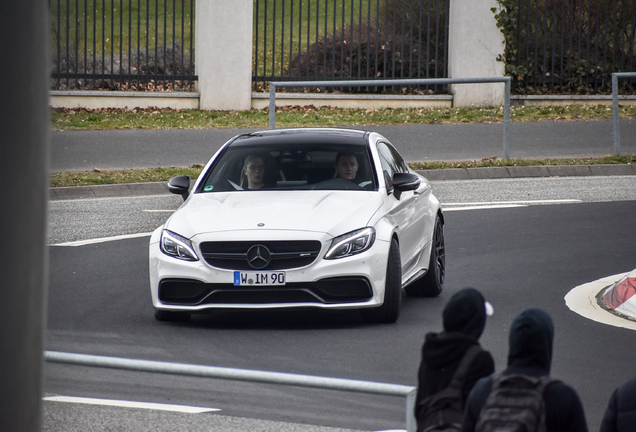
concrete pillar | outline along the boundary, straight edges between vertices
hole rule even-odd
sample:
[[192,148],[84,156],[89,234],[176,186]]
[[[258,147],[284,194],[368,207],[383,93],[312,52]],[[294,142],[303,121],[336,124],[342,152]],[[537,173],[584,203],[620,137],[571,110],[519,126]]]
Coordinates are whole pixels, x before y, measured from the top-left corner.
[[[496,21],[491,8],[497,7],[497,0],[450,0],[449,49],[449,78],[504,77],[504,63],[496,60],[499,55],[504,52],[504,36],[496,25]],[[453,105],[459,107],[480,106],[499,106],[504,104],[504,84],[458,84],[451,86],[454,97]]]
[[249,110],[251,106],[252,45],[253,0],[203,0],[196,2],[195,53],[196,73],[198,77],[197,90],[200,94],[200,110]]
[[47,225],[49,170],[48,148],[49,124],[48,88],[50,83],[49,24],[49,2],[45,0],[4,1],[0,18],[0,58],[2,62],[0,69],[0,190],[0,289],[2,293],[0,304],[0,431],[23,432],[35,432],[41,429],[43,354],[48,268]]

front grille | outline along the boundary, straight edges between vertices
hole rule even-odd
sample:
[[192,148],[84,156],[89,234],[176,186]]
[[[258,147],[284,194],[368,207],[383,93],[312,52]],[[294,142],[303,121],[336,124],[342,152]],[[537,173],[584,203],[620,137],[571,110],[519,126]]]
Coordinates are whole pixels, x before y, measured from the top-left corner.
[[292,283],[282,286],[265,286],[261,288],[238,286],[231,284],[210,284],[193,280],[175,279],[162,280],[159,287],[159,299],[164,304],[187,305],[193,306],[203,304],[238,304],[299,303],[321,303],[325,304],[359,302],[369,300],[372,296],[372,289],[367,279],[362,277],[340,277],[323,279],[316,282],[298,283]]
[[222,242],[203,242],[200,246],[203,257],[207,263],[214,267],[233,270],[255,270],[248,262],[248,250],[254,246],[261,245],[267,248],[271,254],[271,261],[264,267],[258,267],[259,270],[281,270],[297,268],[309,265],[317,258],[322,244],[318,241],[265,241],[261,242],[247,241],[224,241]]

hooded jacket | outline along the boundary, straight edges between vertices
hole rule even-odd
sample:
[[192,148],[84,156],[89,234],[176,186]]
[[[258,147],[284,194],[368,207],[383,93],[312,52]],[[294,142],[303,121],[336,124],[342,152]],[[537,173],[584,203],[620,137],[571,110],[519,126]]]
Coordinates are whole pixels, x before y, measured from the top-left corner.
[[632,432],[636,430],[636,378],[634,378],[617,388],[612,395],[602,421],[600,429],[601,432]]
[[[443,323],[444,331],[437,333],[428,333],[422,346],[421,361],[418,373],[418,385],[415,408],[417,417],[418,403],[427,397],[440,391],[448,386],[464,355],[471,346],[479,345],[478,339],[484,330],[486,318],[485,301],[480,292],[473,288],[466,288],[455,293],[444,308],[443,315]],[[463,402],[465,402],[474,384],[481,378],[494,373],[494,360],[489,352],[481,350],[470,365],[463,388]]]
[[[502,374],[524,374],[537,377],[550,374],[554,329],[550,316],[545,312],[539,309],[528,309],[517,316],[513,321],[510,332],[509,343],[508,365]],[[544,395],[546,414],[546,426],[547,432],[587,432],[587,426],[582,405],[578,396],[574,389],[559,381],[547,385]],[[478,381],[469,396],[465,409],[462,432],[470,432],[474,431],[481,411],[491,390],[492,384],[492,376]]]

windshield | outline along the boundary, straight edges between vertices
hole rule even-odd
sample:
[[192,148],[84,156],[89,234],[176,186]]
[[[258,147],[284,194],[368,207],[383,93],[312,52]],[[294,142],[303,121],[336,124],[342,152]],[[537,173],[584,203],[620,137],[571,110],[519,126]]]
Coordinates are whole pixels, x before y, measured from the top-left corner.
[[367,145],[308,144],[288,145],[276,145],[270,144],[255,146],[241,145],[229,146],[217,159],[206,173],[196,192],[205,193],[234,191],[267,190],[377,190],[377,181]]

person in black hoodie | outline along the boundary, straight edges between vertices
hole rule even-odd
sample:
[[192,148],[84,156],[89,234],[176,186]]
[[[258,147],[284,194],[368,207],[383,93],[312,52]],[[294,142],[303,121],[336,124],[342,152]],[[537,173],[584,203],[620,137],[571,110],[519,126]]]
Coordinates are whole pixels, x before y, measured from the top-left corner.
[[615,390],[612,395],[602,421],[600,429],[601,432],[631,432],[636,431],[636,377],[622,385]]
[[[509,344],[508,365],[503,374],[522,374],[538,377],[550,374],[554,333],[553,322],[547,313],[540,309],[532,308],[521,313],[513,320],[509,337]],[[559,381],[549,383],[544,392],[544,399],[546,414],[546,426],[547,432],[587,432],[588,430],[583,408],[579,398],[574,389]],[[492,376],[477,381],[466,403],[462,428],[462,432],[474,432],[481,411],[491,390],[492,384]]]
[[[418,383],[415,407],[415,417],[418,418],[418,406],[425,398],[438,392],[448,386],[464,355],[471,346],[479,346],[478,340],[484,330],[488,306],[490,314],[492,309],[479,291],[473,288],[465,288],[454,294],[443,309],[443,332],[426,334],[422,350],[421,361],[418,374]],[[494,361],[489,351],[481,350],[474,359],[469,367],[463,387],[463,402],[464,404],[474,384],[481,378],[494,373]]]

